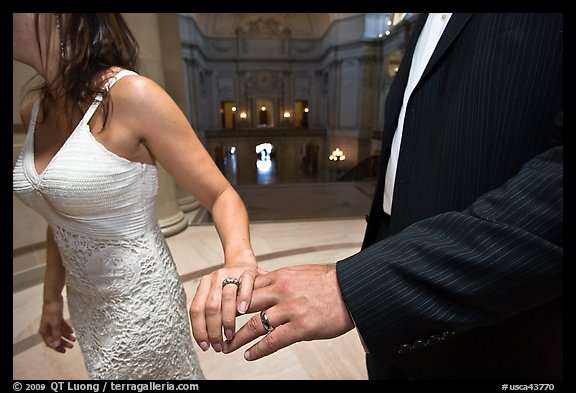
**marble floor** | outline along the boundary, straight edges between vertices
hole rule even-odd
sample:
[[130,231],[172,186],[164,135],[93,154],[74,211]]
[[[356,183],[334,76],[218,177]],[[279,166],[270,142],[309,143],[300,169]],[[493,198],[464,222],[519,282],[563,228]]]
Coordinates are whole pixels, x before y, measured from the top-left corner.
[[[333,263],[357,252],[360,248],[366,222],[364,218],[370,203],[370,184],[335,184],[329,185],[283,186],[267,189],[250,187],[239,190],[247,206],[251,220],[250,228],[252,244],[260,266],[267,270],[283,266],[307,263]],[[200,363],[207,380],[367,380],[363,349],[357,332],[353,330],[337,339],[298,343],[257,361],[247,362],[242,358],[243,350],[228,354],[216,353],[211,349],[206,352],[196,347]],[[13,293],[13,380],[67,380],[88,379],[78,345],[63,355],[46,348],[37,333],[43,286],[39,284]],[[200,277],[218,267],[224,260],[216,229],[208,220],[191,221],[191,225],[184,231],[167,238],[190,302]],[[250,316],[239,317],[239,325]]]

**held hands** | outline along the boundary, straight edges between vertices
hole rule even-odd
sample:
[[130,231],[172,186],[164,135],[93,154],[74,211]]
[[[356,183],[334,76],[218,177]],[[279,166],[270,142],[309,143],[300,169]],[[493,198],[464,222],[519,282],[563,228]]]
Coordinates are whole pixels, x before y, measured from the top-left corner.
[[257,273],[257,265],[255,257],[251,254],[241,259],[226,262],[225,266],[220,269],[202,277],[191,304],[189,311],[194,338],[203,351],[207,351],[211,345],[217,353],[223,350],[222,330],[228,340],[234,336],[236,315],[245,313],[249,306],[254,283]]
[[59,300],[44,303],[40,324],[39,333],[42,337],[46,345],[58,352],[65,353],[67,349],[71,349],[76,340],[71,326],[63,317],[63,301],[60,296]]
[[269,272],[258,270],[259,274],[254,282],[254,288],[247,312],[262,311],[252,316],[236,333],[232,338],[224,342],[223,353],[230,353],[259,337],[265,337],[249,348],[244,354],[246,360],[255,360],[271,354],[296,342],[333,338],[341,335],[354,328],[354,323],[343,300],[336,274],[336,265],[304,265],[282,268]]

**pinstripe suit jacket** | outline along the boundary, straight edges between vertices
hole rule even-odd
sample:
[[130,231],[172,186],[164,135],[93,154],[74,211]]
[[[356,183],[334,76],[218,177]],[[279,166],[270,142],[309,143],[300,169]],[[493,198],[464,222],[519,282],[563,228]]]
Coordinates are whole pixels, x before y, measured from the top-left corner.
[[436,378],[561,377],[562,368],[563,174],[562,120],[563,102],[563,14],[502,14],[453,14],[408,104],[399,158],[391,217],[387,218],[382,209],[385,169],[418,34],[424,25],[425,14],[415,24],[410,43],[386,99],[380,172],[361,252],[336,263],[341,291],[367,350],[379,364],[392,364],[415,378]]

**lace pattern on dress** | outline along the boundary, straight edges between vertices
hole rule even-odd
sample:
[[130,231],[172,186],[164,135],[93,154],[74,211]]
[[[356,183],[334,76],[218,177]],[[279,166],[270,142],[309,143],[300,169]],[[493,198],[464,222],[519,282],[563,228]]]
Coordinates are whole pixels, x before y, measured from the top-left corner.
[[78,235],[63,228],[55,227],[54,231],[66,271],[67,296],[72,321],[91,379],[203,379],[193,347],[186,304],[186,297],[175,266],[166,243],[159,229],[136,237],[119,240],[97,240]]

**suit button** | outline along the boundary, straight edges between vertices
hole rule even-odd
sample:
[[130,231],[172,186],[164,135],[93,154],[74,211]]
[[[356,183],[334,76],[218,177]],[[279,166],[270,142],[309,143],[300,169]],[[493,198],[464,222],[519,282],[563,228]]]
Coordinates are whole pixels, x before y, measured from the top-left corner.
[[412,344],[412,348],[415,349],[420,349],[426,346],[426,343],[422,340],[417,340]]
[[412,346],[409,344],[404,344],[402,345],[401,345],[398,351],[399,354],[405,354],[411,351],[412,351]]
[[436,335],[431,335],[426,341],[426,342],[428,345],[432,345],[438,343],[441,339],[442,338]]

